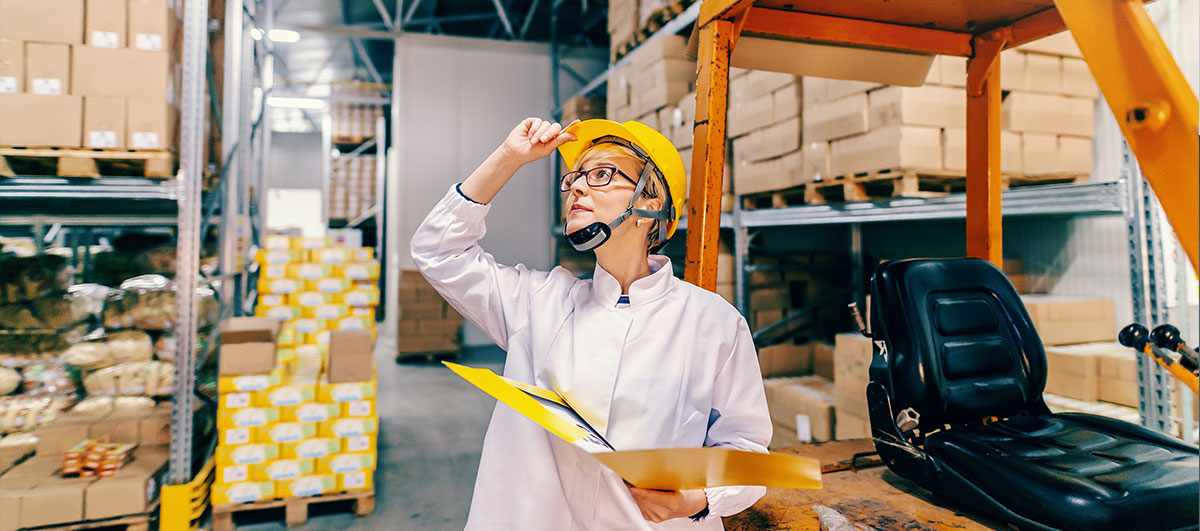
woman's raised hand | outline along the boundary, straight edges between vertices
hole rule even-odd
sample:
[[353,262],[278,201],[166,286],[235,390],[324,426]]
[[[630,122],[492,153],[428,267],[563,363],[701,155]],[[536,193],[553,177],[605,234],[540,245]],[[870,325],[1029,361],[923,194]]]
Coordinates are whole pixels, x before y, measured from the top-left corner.
[[521,166],[547,156],[564,143],[577,139],[574,135],[562,132],[579,121],[579,119],[564,127],[557,123],[531,117],[525,119],[512,130],[500,148]]

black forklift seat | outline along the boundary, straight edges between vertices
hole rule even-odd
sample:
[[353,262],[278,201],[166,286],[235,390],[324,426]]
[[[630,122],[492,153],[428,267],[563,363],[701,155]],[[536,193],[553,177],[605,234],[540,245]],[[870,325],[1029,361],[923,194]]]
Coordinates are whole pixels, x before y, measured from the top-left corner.
[[875,345],[867,394],[872,432],[878,452],[892,471],[953,503],[1006,520],[1023,529],[1088,531],[1106,529],[1171,530],[1196,529],[1200,516],[1200,452],[1193,446],[1137,425],[1095,415],[1072,413],[1051,414],[1041,396],[1047,379],[1044,348],[1019,297],[1003,273],[987,261],[972,259],[891,261],[878,266],[872,279],[871,329]]

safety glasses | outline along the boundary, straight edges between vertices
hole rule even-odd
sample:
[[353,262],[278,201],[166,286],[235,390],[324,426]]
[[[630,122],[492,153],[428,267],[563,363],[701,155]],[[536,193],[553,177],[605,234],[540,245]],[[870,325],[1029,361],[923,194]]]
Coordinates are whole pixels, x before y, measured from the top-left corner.
[[570,190],[573,185],[580,177],[584,177],[587,185],[592,188],[602,187],[608,185],[611,181],[614,175],[619,175],[636,186],[637,182],[629,177],[617,168],[605,166],[600,166],[584,171],[574,171],[566,173],[561,179],[560,190],[566,192]]

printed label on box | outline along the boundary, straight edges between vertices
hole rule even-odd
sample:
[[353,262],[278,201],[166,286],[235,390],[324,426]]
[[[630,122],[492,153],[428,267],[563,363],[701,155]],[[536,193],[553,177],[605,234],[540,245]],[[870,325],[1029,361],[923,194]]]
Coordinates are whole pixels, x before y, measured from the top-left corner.
[[259,445],[240,446],[232,451],[231,457],[234,463],[239,464],[251,464],[260,463],[266,461],[266,453],[264,447]]
[[351,384],[349,385],[342,385],[334,386],[330,391],[330,395],[335,402],[345,402],[361,400],[363,397],[361,387],[357,384]]
[[267,475],[273,480],[283,480],[296,478],[300,476],[300,468],[299,463],[293,460],[286,461],[278,461],[269,465],[267,469]]
[[321,278],[324,274],[324,270],[320,265],[312,264],[304,264],[299,268],[298,273],[301,278],[307,280],[313,280]]
[[335,473],[342,473],[355,472],[361,470],[362,466],[362,457],[355,455],[338,455],[333,458],[330,465],[332,469]]
[[17,77],[13,76],[0,76],[0,93],[17,93]]
[[97,148],[114,148],[117,144],[117,135],[116,131],[102,131],[96,130],[94,131],[88,131],[88,147]]
[[31,84],[30,90],[33,94],[42,95],[59,95],[63,94],[62,86],[63,84],[62,80],[57,78],[33,78]]
[[319,422],[329,419],[329,410],[325,405],[321,404],[310,403],[300,407],[297,411],[297,416],[301,421],[310,422]]
[[335,319],[341,316],[341,307],[337,305],[323,305],[318,307],[314,310],[314,314],[319,318],[324,319]]
[[[225,430],[225,444],[230,445],[238,445],[250,442],[250,433],[248,428],[234,428]],[[226,481],[226,483],[230,483],[234,481]]]
[[370,446],[370,436],[366,435],[356,436],[347,438],[346,446],[347,450],[351,452],[364,451],[368,450]]
[[302,306],[319,306],[325,302],[325,298],[322,294],[313,292],[307,292],[300,294],[299,301]]
[[271,428],[270,434],[273,442],[294,442],[303,439],[303,431],[300,424],[296,423],[286,423],[284,424],[279,424]]
[[363,435],[365,431],[364,422],[354,419],[343,419],[335,422],[332,428],[333,433],[338,437],[347,437]]
[[142,50],[161,51],[163,48],[163,36],[160,34],[153,34],[137,33],[135,36],[135,48]]
[[225,406],[232,409],[235,408],[249,407],[250,403],[251,395],[248,393],[230,393],[225,395]]
[[282,265],[269,265],[266,269],[266,278],[276,278],[286,276],[286,266]]
[[326,439],[314,439],[300,442],[295,450],[300,457],[307,458],[315,458],[327,456],[330,452]]
[[237,466],[222,467],[222,475],[221,482],[226,483],[234,483],[246,481],[248,477],[248,468],[244,465]]
[[371,412],[371,401],[356,401],[351,403],[348,408],[350,416],[368,416]]
[[293,316],[293,308],[286,306],[277,306],[267,310],[267,316],[281,321],[289,319]]
[[320,329],[319,322],[315,319],[300,319],[295,322],[296,330],[302,333],[313,333]]
[[346,304],[353,306],[368,306],[370,298],[368,294],[360,291],[348,293],[346,296]]
[[283,304],[283,300],[284,298],[282,294],[261,294],[261,304],[265,306],[278,306]]
[[136,131],[131,134],[132,142],[132,148],[137,149],[158,149],[162,146],[159,140],[159,136],[157,132],[140,132]]
[[344,275],[351,280],[365,280],[368,276],[368,272],[366,266],[357,265],[346,267]]
[[343,287],[342,279],[334,279],[322,279],[317,284],[318,291],[330,293],[336,293],[342,291]]
[[292,293],[298,289],[298,283],[290,279],[280,279],[270,282],[270,290],[277,293]]
[[287,251],[275,251],[271,252],[265,253],[264,258],[265,262],[269,264],[285,264],[291,261],[291,254]]
[[324,483],[320,477],[304,477],[291,482],[290,489],[295,496],[312,496],[324,492]]
[[273,390],[269,395],[270,403],[275,406],[290,406],[300,404],[302,400],[300,389],[292,387],[283,387]]
[[364,488],[366,484],[366,472],[349,473],[345,475],[343,481],[345,488],[349,489],[358,488]]
[[269,378],[265,375],[249,375],[247,376],[240,376],[232,378],[235,389],[242,391],[253,391],[267,389],[269,385]]
[[93,30],[91,34],[89,45],[104,48],[120,48],[120,38],[119,34],[112,32],[97,30]]
[[264,426],[267,422],[267,418],[266,411],[262,409],[246,409],[232,414],[232,419],[237,426]]
[[327,263],[342,263],[344,260],[344,253],[339,249],[326,249],[320,252],[320,261]]
[[256,501],[263,496],[262,488],[259,484],[253,483],[241,483],[230,487],[225,495],[233,502],[242,503]]
[[364,329],[363,319],[356,317],[342,319],[338,323],[338,330],[349,330],[356,331]]

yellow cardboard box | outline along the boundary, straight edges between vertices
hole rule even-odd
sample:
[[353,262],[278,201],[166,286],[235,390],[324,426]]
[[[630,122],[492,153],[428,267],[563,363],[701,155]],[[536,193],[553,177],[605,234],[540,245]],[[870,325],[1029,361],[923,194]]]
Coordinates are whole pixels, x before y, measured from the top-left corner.
[[287,278],[287,268],[290,266],[283,264],[273,264],[260,267],[259,278],[262,279],[272,279]]
[[304,334],[313,333],[320,330],[330,329],[330,323],[324,319],[313,317],[301,317],[289,321],[288,324],[294,326],[297,332]]
[[337,383],[333,384],[322,382],[318,388],[318,399],[320,402],[331,403],[352,402],[375,397],[376,387],[375,382],[359,382]]
[[275,265],[301,261],[303,256],[302,251],[292,250],[277,250],[259,249],[255,256],[255,261],[260,264]]
[[372,322],[375,322],[375,307],[354,307],[350,309],[350,316],[355,317],[360,317],[365,318]]
[[275,482],[265,481],[267,482],[246,482],[231,484],[214,484],[212,488],[212,504],[221,505],[233,503],[246,503],[275,497]]
[[350,309],[348,305],[339,303],[331,303],[308,307],[303,307],[302,314],[306,317],[318,318],[328,320],[335,320],[346,316],[350,314]]
[[218,429],[218,444],[221,446],[235,446],[254,442],[254,428],[248,427],[235,427],[231,428]]
[[334,276],[355,281],[374,280],[379,278],[380,274],[380,264],[376,261],[362,262],[351,263],[334,266]]
[[352,289],[353,284],[352,280],[344,278],[321,278],[323,279],[309,280],[306,281],[308,290],[325,293],[338,293]]
[[251,397],[252,404],[257,407],[272,407],[295,406],[315,400],[316,390],[316,385],[283,385],[275,388],[252,392]]
[[318,423],[312,422],[278,422],[271,425],[255,429],[255,442],[262,443],[291,443],[314,437],[317,431]]
[[345,418],[370,417],[375,417],[376,413],[375,399],[363,400],[341,403],[342,410],[341,415]]
[[304,337],[304,345],[318,346],[327,348],[329,344],[331,330],[320,330],[313,333],[305,334]]
[[282,372],[278,367],[269,373],[264,375],[256,375],[226,376],[218,378],[218,392],[223,394],[225,393],[257,391],[271,388],[279,385],[282,376]]
[[314,264],[304,263],[302,264],[289,264],[287,267],[287,277],[302,280],[313,280],[335,276],[335,266],[322,264]]
[[[259,293],[272,294],[291,294],[300,292],[305,289],[305,281],[287,278],[276,278],[272,279],[260,279],[258,286]],[[289,297],[285,299],[285,304],[297,304]],[[268,304],[264,300],[262,304]]]
[[292,250],[294,247],[293,238],[286,235],[267,235],[264,245],[264,248],[271,251],[285,251]]
[[305,237],[297,239],[298,248],[310,251],[333,247],[334,243],[334,238],[330,237]]
[[376,468],[376,455],[373,453],[340,453],[333,455],[324,457],[316,460],[318,473],[327,474],[343,474],[368,470],[372,470]]
[[285,305],[287,301],[284,293],[260,293],[257,304],[270,307]]
[[280,407],[280,420],[286,422],[321,422],[340,417],[341,408],[339,404],[310,402],[293,406],[286,406]]
[[314,473],[315,461],[311,459],[277,459],[270,462],[252,465],[248,468],[251,479],[258,481],[276,481],[296,478]]
[[344,438],[340,440],[342,447],[342,452],[347,453],[366,452],[375,453],[377,449],[377,434],[367,434],[365,435],[353,436]]
[[321,264],[328,264],[330,265],[343,264],[354,261],[352,250],[347,248],[334,247],[309,251],[309,262]]
[[302,291],[289,294],[289,304],[306,308],[320,306],[325,304],[337,302],[337,295],[332,293],[326,293],[311,291]]
[[219,410],[217,417],[217,429],[223,429],[238,427],[258,427],[271,425],[279,420],[279,409],[272,407],[249,407],[233,410]]
[[252,392],[229,392],[220,394],[218,398],[218,409],[222,410],[227,409],[236,409],[248,407],[254,405]]
[[250,443],[236,446],[218,446],[216,450],[215,463],[220,466],[263,463],[279,457],[280,453],[280,446],[275,444]]
[[376,433],[378,429],[378,423],[376,419],[364,417],[365,418],[343,418],[328,420],[320,423],[319,433],[323,437],[330,437],[343,438],[368,434]]
[[355,472],[338,475],[338,490],[344,491],[361,490],[369,490],[373,489],[373,470]]
[[313,496],[333,492],[337,489],[337,479],[334,475],[320,474],[313,474],[276,482],[276,491],[280,497],[301,496]]
[[360,307],[370,307],[379,305],[379,291],[376,289],[354,289],[354,290],[343,292],[338,295],[338,301],[349,306]]
[[336,320],[331,328],[337,330],[366,330],[375,331],[375,323],[371,318],[350,316]]
[[288,321],[301,316],[303,312],[301,308],[287,305],[271,307],[260,305],[255,308],[255,316],[260,317],[268,317],[276,319],[280,321]]
[[217,484],[222,484],[229,485],[248,481],[250,477],[250,469],[252,465],[226,465],[226,466],[216,466],[216,474],[214,490]]
[[293,343],[285,346],[281,344],[276,351],[276,362],[283,370],[286,379],[288,368],[296,359],[296,347]]
[[340,452],[344,444],[339,439],[331,438],[312,438],[299,441],[280,444],[281,456],[286,459],[312,459],[324,457]]

